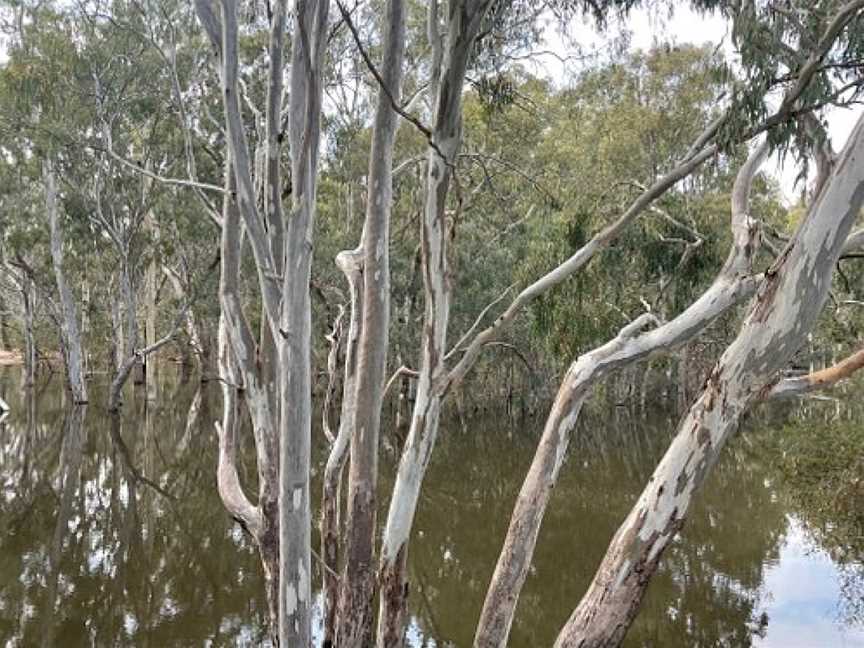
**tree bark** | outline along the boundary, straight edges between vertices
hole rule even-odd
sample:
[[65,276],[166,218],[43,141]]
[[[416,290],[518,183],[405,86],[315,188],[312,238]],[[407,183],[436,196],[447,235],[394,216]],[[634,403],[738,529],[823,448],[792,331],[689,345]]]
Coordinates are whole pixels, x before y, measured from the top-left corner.
[[[145,307],[145,329],[144,342],[145,346],[149,346],[156,342],[157,296],[157,284],[158,268],[155,250],[153,256],[147,266],[144,277]],[[144,379],[146,384],[146,398],[152,402],[157,396],[157,380],[155,362],[151,359],[145,359],[143,366]],[[153,237],[156,244],[158,244],[159,235],[155,217],[149,212],[145,218],[145,224]]]
[[340,595],[336,645],[348,648],[371,645],[375,588],[374,550],[376,527],[378,460],[380,423],[387,357],[390,310],[389,236],[392,201],[393,146],[398,122],[392,102],[399,102],[405,39],[405,13],[403,0],[389,0],[385,16],[386,26],[383,61],[379,71],[384,87],[379,88],[372,137],[367,185],[367,209],[361,241],[362,257],[362,308],[360,333],[357,345],[356,393],[353,398],[354,415],[348,488],[345,563]]
[[433,59],[440,62],[440,68],[433,68],[432,90],[435,98],[434,126],[431,132],[428,153],[425,202],[421,232],[422,270],[425,304],[421,359],[416,397],[411,424],[397,473],[382,542],[379,571],[380,601],[377,631],[377,645],[381,648],[398,648],[404,644],[405,618],[408,591],[407,570],[407,549],[423,478],[437,437],[445,374],[446,339],[449,316],[450,287],[445,206],[451,178],[451,171],[461,143],[462,107],[462,88],[470,52],[489,3],[461,1],[448,2],[446,54],[442,56],[438,30],[437,3],[430,4],[430,39],[433,49]]
[[337,618],[340,590],[340,560],[341,484],[351,439],[354,435],[358,344],[363,305],[362,284],[362,250],[342,251],[337,257],[336,263],[345,275],[349,285],[350,305],[350,317],[347,338],[345,344],[345,359],[342,402],[338,433],[331,446],[324,472],[320,530],[321,538],[321,551],[325,568],[323,577],[324,597],[324,648],[336,646]]
[[[120,364],[117,368],[119,372],[127,356],[134,354],[139,345],[139,331],[137,317],[137,301],[128,256],[128,250],[124,250],[122,254],[120,284],[124,315],[123,319],[124,337],[126,348]],[[144,369],[143,358],[137,357],[134,363],[133,370],[134,375],[133,382],[136,386],[144,383]]]
[[56,179],[52,159],[46,158],[43,162],[43,176],[46,194],[46,206],[48,213],[50,228],[51,250],[55,279],[59,295],[62,320],[61,332],[64,343],[67,375],[74,402],[78,404],[86,403],[88,399],[86,385],[83,373],[82,349],[78,326],[76,309],[72,293],[67,283],[64,271],[63,236],[58,220]]
[[24,387],[31,388],[35,383],[35,379],[37,363],[37,355],[34,331],[34,310],[35,292],[32,279],[26,273],[22,273],[21,288],[24,317],[23,335],[24,339]]
[[[294,37],[292,41],[289,134],[291,157],[292,213],[287,225],[285,239],[285,263],[279,332],[280,386],[279,518],[280,536],[280,645],[307,647],[311,642],[311,619],[314,605],[311,592],[311,524],[310,501],[311,393],[311,308],[310,285],[313,228],[317,185],[317,170],[323,81],[321,77],[329,4],[329,0],[307,0],[296,4]],[[271,89],[278,83],[281,97],[281,65],[275,66],[274,48],[271,41]],[[272,33],[284,39],[284,29],[280,28],[280,12],[285,10],[283,5],[274,12]]]
[[557,638],[555,648],[619,646],[635,616],[645,591],[666,547],[682,526],[693,497],[710,472],[726,442],[736,430],[741,416],[750,405],[771,391],[780,371],[805,340],[827,300],[831,274],[864,201],[864,120],[859,120],[836,166],[795,235],[768,272],[740,332],[713,369],[702,392],[679,425],[678,433],[633,509],[616,534],[588,590]]

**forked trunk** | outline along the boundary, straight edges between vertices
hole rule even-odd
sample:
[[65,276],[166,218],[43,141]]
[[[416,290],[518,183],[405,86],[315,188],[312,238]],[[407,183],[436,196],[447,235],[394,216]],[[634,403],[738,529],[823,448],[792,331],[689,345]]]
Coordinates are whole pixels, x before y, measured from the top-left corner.
[[751,155],[738,174],[733,191],[731,226],[733,246],[722,270],[710,288],[676,318],[648,332],[641,332],[647,325],[659,323],[652,314],[642,315],[622,329],[618,336],[606,344],[580,356],[571,366],[563,380],[546,422],[537,450],[516,502],[506,537],[488,590],[475,636],[475,648],[502,648],[506,646],[519,597],[530,567],[546,508],[567,452],[571,433],[575,426],[583,404],[593,387],[612,372],[685,344],[731,308],[753,294],[758,281],[750,277],[752,258],[759,246],[759,229],[748,215],[748,199],[752,180],[767,153],[767,145],[762,145]]

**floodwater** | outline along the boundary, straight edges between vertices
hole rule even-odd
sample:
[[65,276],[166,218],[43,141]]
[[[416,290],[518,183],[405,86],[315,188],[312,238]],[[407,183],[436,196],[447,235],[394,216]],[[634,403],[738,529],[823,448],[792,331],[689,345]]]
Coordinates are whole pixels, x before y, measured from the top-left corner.
[[[69,408],[58,380],[49,381],[28,398],[20,390],[18,369],[0,369],[0,393],[13,409],[0,426],[0,646],[79,647],[257,646],[262,644],[264,613],[257,556],[246,536],[225,513],[215,489],[216,448],[212,422],[220,415],[217,386],[183,384],[165,368],[155,403],[130,393],[119,427],[104,412],[105,393],[96,384],[87,410]],[[771,457],[760,445],[760,429],[780,423],[767,415],[752,423],[724,454],[681,535],[667,553],[625,645],[632,647],[754,646],[776,648],[864,647],[864,567],[836,563],[792,509],[784,490],[770,476]],[[410,554],[411,602],[410,645],[468,647],[515,498],[538,438],[540,420],[511,424],[505,416],[485,413],[463,424],[454,421],[442,430],[421,499]],[[532,570],[521,597],[510,646],[549,647],[587,585],[614,530],[626,514],[668,441],[677,416],[654,414],[644,417],[598,407],[599,415],[585,415],[545,519]],[[382,462],[382,490],[390,488],[396,459],[385,452]],[[240,472],[247,484],[254,480],[254,466],[248,462]]]

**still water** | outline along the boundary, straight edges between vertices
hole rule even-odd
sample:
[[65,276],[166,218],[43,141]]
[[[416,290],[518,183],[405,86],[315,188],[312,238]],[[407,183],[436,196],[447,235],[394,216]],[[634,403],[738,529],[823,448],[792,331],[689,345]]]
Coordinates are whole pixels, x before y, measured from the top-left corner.
[[[44,384],[29,398],[22,393],[16,368],[0,369],[0,393],[13,409],[0,427],[0,646],[144,646],[260,646],[265,621],[257,557],[251,544],[224,511],[215,489],[216,448],[212,422],[220,415],[217,386],[183,385],[171,371],[164,370],[155,402],[130,395],[118,427],[104,411],[105,394],[96,387],[86,411],[70,410],[58,379]],[[770,476],[771,455],[760,444],[761,429],[781,423],[765,414],[736,440],[724,455],[677,542],[668,552],[626,643],[628,647],[754,646],[776,648],[864,647],[864,567],[836,563],[794,512],[781,485]],[[511,425],[505,417],[487,413],[464,425],[454,422],[442,430],[420,503],[410,557],[412,616],[408,636],[413,647],[469,646],[515,496],[531,458],[541,421]],[[587,585],[612,533],[629,509],[669,439],[676,415],[633,416],[620,409],[598,409],[602,416],[585,415],[549,509],[509,643],[511,647],[549,647]],[[382,487],[389,490],[395,465],[394,456],[384,453]],[[254,465],[248,463],[242,476],[247,484],[254,482]]]

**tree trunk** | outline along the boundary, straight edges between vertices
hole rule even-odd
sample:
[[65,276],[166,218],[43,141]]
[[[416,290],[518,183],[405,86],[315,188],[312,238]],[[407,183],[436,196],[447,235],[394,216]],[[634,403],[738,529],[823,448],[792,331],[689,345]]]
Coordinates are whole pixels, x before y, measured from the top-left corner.
[[8,327],[8,306],[5,296],[1,290],[0,292],[0,347],[4,350],[11,350],[11,346],[9,338]]
[[646,325],[657,320],[651,315],[643,315],[626,326],[615,339],[579,357],[571,366],[563,380],[545,425],[543,435],[515,505],[507,535],[488,590],[475,637],[475,648],[506,647],[520,593],[529,569],[547,505],[565,457],[570,438],[583,404],[593,387],[613,371],[686,344],[719,316],[753,293],[757,282],[749,278],[751,262],[759,244],[758,229],[748,214],[747,203],[752,180],[767,152],[767,146],[761,145],[750,157],[738,174],[733,192],[731,227],[733,235],[733,246],[725,264],[712,286],[689,307],[671,321],[653,330],[639,334]]
[[62,334],[64,342],[67,376],[72,394],[73,401],[78,404],[87,403],[87,391],[83,373],[82,351],[77,319],[76,309],[72,293],[66,281],[63,260],[63,237],[59,222],[56,188],[56,179],[51,158],[46,158],[43,163],[43,173],[46,195],[46,205],[49,218],[51,241],[51,252],[55,278],[59,295],[62,320]]
[[[284,273],[279,333],[280,387],[279,515],[280,573],[280,645],[309,647],[311,640],[311,622],[313,607],[311,579],[310,449],[311,445],[311,306],[310,285],[322,90],[322,64],[326,38],[328,0],[310,0],[295,7],[295,37],[292,42],[289,133],[291,156],[292,213],[287,225],[285,240],[285,267],[292,270]],[[284,39],[284,3],[277,3],[271,39],[271,67],[269,97],[281,100],[281,47],[273,39]],[[278,140],[279,112],[268,115],[270,150]],[[268,182],[272,191],[282,190],[277,163],[270,171]]]
[[37,365],[37,356],[34,332],[34,307],[35,293],[32,279],[24,273],[22,277],[21,289],[24,314],[23,315],[24,324],[23,328],[24,348],[24,387],[31,388],[35,383],[35,377]]
[[382,543],[379,572],[380,600],[377,634],[379,648],[397,648],[404,644],[405,620],[408,590],[407,569],[407,549],[423,478],[437,437],[445,374],[446,337],[449,317],[450,283],[447,249],[447,232],[445,207],[453,165],[461,143],[462,105],[462,88],[469,55],[488,3],[457,2],[448,3],[446,56],[442,56],[436,2],[430,3],[429,28],[434,60],[432,89],[436,108],[428,155],[425,202],[421,233],[422,269],[425,303],[421,358],[416,399],[410,428],[398,469]]
[[[157,297],[157,279],[158,269],[155,252],[145,271],[144,281],[145,285],[145,346],[150,346],[156,341]],[[157,394],[157,379],[155,363],[155,358],[149,358],[144,361],[142,367],[146,384],[146,398],[150,401],[156,400]],[[158,243],[158,230],[152,214],[148,214],[145,219],[145,223]]]
[[391,101],[399,102],[405,37],[404,0],[388,0],[383,62],[380,68],[381,80],[385,87],[379,88],[369,161],[367,208],[361,242],[363,271],[361,327],[357,349],[356,394],[353,399],[354,416],[348,489],[345,564],[340,595],[336,645],[347,648],[372,645],[373,602],[375,591],[374,549],[376,529],[378,459],[380,423],[387,356],[390,309],[389,235],[392,197],[393,148],[398,119]]
[[[139,334],[137,318],[137,302],[128,257],[128,251],[124,251],[121,266],[120,286],[124,315],[123,321],[125,346],[125,354],[122,358],[123,361],[134,354],[139,345]],[[138,385],[144,384],[144,369],[143,360],[136,359],[133,369],[133,384]]]
[[324,589],[324,648],[331,648],[337,645],[336,641],[340,587],[340,517],[342,476],[348,457],[349,444],[354,434],[356,409],[355,405],[359,339],[363,305],[362,284],[362,254],[359,250],[344,251],[337,256],[336,263],[345,275],[349,285],[350,303],[350,319],[345,349],[345,361],[341,413],[338,433],[331,446],[324,472],[320,530],[321,538],[321,551],[324,563],[323,585]]
[[681,527],[696,491],[704,482],[747,407],[771,390],[779,372],[805,341],[827,299],[831,275],[864,200],[864,120],[859,120],[836,166],[794,237],[768,272],[740,332],[713,369],[701,394],[678,426],[678,432],[634,508],[615,535],[589,589],[555,641],[556,648],[619,646],[635,616],[645,591],[666,547]]

